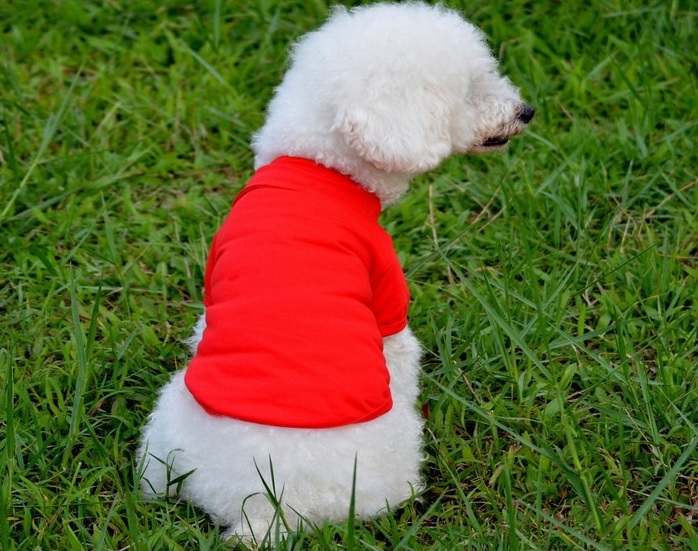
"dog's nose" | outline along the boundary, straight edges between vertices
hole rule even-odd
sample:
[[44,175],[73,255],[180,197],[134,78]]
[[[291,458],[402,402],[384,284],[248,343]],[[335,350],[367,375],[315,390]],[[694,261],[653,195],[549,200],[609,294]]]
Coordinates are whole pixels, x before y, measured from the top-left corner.
[[518,118],[527,125],[533,117],[535,113],[535,109],[531,105],[523,104],[519,113]]

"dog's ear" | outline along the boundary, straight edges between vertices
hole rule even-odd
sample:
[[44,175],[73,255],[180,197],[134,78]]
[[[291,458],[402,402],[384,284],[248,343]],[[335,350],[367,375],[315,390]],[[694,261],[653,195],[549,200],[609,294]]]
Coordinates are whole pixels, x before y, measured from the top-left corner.
[[449,133],[449,115],[444,102],[428,91],[426,87],[420,90],[412,88],[391,92],[383,90],[374,95],[369,89],[361,97],[349,99],[339,108],[334,126],[341,134],[348,145],[365,160],[384,171],[418,174],[434,168],[451,153],[451,141]]

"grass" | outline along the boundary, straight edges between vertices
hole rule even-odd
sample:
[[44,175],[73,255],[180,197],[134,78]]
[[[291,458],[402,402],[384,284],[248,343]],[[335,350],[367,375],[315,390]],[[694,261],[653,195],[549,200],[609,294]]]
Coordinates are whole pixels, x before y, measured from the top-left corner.
[[[503,2],[450,2],[486,30],[506,72],[538,111],[530,130],[502,155],[452,160],[416,182],[409,196],[383,215],[408,274],[412,292],[411,323],[427,350],[422,398],[427,420],[425,474],[429,485],[419,501],[369,523],[325,527],[268,544],[272,549],[698,550],[698,202],[696,10],[690,2],[596,0],[586,4],[518,0]],[[4,550],[67,549],[225,549],[219,529],[188,504],[143,501],[137,490],[136,441],[159,386],[188,360],[183,341],[200,310],[203,263],[212,234],[251,171],[250,134],[262,123],[264,106],[284,70],[286,50],[296,36],[316,26],[328,11],[324,2],[138,0],[101,2],[72,0],[24,2],[2,0],[0,6],[0,411],[0,548]]]

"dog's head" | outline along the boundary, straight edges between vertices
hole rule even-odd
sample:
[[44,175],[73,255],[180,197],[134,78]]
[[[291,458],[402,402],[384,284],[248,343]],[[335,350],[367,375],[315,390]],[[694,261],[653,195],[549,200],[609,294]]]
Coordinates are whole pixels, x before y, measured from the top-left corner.
[[403,193],[408,178],[433,168],[453,153],[477,153],[502,149],[511,137],[523,131],[533,115],[534,109],[522,101],[516,87],[499,73],[497,62],[486,44],[484,34],[454,11],[416,1],[397,4],[375,4],[349,10],[337,8],[324,26],[302,38],[294,47],[291,67],[270,105],[268,122],[255,139],[259,163],[279,154],[306,156],[350,174],[389,202],[399,193],[384,191],[388,185],[398,186]]
[[406,6],[385,4],[335,13],[331,22],[355,27],[360,35],[355,42],[356,55],[365,55],[366,66],[356,82],[346,84],[347,93],[338,104],[335,127],[361,156],[383,170],[411,173],[420,173],[435,167],[445,158],[454,153],[477,153],[502,149],[512,136],[522,132],[533,116],[535,110],[521,100],[518,90],[498,72],[497,63],[486,44],[483,34],[453,11],[412,2]]

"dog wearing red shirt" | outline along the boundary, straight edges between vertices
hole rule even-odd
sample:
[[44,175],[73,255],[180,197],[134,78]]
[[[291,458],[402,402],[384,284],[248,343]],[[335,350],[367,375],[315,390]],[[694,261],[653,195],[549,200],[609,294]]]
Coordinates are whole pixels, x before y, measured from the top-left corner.
[[256,173],[239,194],[211,246],[204,282],[204,311],[191,340],[193,360],[164,387],[143,433],[139,456],[143,471],[141,484],[147,494],[186,497],[228,529],[225,535],[260,541],[271,529],[296,530],[305,522],[343,521],[352,510],[361,519],[401,504],[423,488],[420,476],[422,419],[417,410],[420,346],[407,325],[409,291],[390,238],[378,223],[379,213],[406,192],[410,180],[455,153],[475,153],[501,149],[530,122],[534,109],[522,102],[518,91],[500,72],[481,31],[447,8],[412,2],[335,10],[324,26],[301,39],[293,48],[291,65],[269,106],[266,123],[254,138]]

